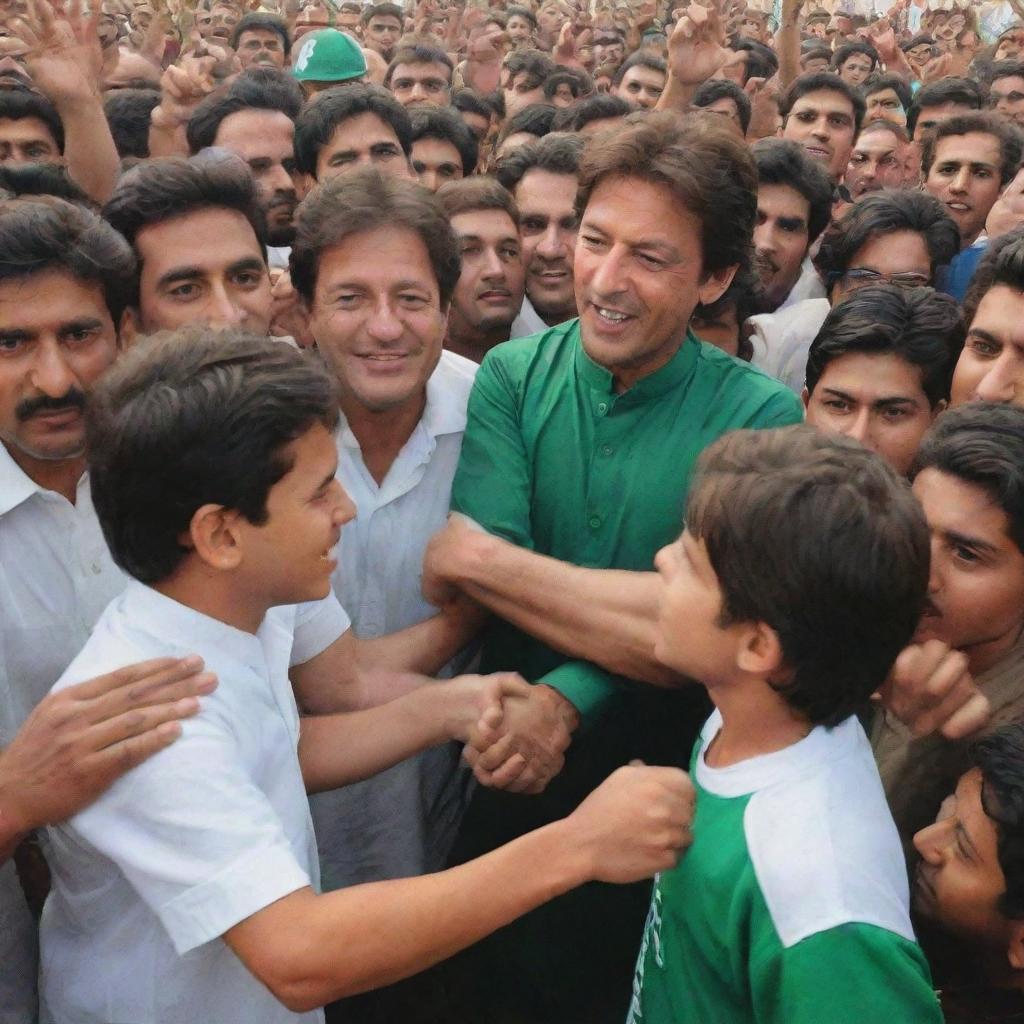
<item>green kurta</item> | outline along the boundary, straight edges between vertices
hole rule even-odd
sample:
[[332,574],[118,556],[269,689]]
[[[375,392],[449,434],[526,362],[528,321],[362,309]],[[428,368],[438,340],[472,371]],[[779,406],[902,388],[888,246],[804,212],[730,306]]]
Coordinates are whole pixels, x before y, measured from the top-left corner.
[[[656,551],[679,536],[691,474],[701,450],[731,429],[784,426],[802,421],[800,400],[780,383],[690,335],[670,362],[623,394],[615,394],[612,375],[584,354],[576,320],[531,337],[498,346],[486,356],[474,384],[451,505],[490,531],[528,549],[585,567],[651,571]],[[480,789],[473,799],[456,850],[456,860],[465,860],[572,810],[610,771],[636,757],[651,763],[684,765],[709,707],[702,687],[669,692],[621,679],[588,662],[570,659],[501,621],[490,629],[484,642],[483,671],[516,670],[532,682],[546,682],[578,707],[584,720],[568,752],[565,769],[542,796],[523,797]],[[593,885],[562,898],[498,934],[471,954],[490,1005],[519,1006],[523,1020],[596,1023],[623,1020],[650,888]]]

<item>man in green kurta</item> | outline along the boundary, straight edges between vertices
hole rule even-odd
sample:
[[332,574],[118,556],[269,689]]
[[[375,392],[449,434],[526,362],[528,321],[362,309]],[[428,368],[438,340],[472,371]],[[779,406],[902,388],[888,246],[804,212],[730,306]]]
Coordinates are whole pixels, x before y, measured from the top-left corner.
[[[657,115],[590,144],[582,166],[575,278],[580,319],[491,350],[476,377],[452,503],[455,517],[427,550],[424,591],[440,603],[459,589],[496,614],[484,640],[483,670],[516,669],[535,685],[529,701],[506,710],[504,736],[477,763],[478,773],[496,769],[513,792],[478,791],[470,807],[455,854],[460,861],[567,813],[614,768],[633,759],[684,766],[708,708],[702,688],[657,689],[676,681],[653,659],[651,635],[656,617],[653,555],[679,534],[692,466],[703,448],[731,429],[776,427],[801,421],[800,402],[783,385],[696,339],[687,326],[696,304],[714,301],[748,260],[756,208],[756,173],[746,149],[723,130]],[[597,1024],[623,1021],[650,887],[591,886],[526,919],[470,952],[459,975],[473,980],[472,1020]],[[559,765],[569,730],[573,732],[563,767],[541,795],[523,795],[546,781],[536,764]]]

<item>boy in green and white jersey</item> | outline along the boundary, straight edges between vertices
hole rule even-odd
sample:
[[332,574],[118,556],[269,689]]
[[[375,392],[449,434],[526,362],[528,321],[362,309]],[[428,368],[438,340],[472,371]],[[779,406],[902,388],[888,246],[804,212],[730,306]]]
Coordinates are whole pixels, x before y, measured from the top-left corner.
[[640,952],[628,1022],[634,1024],[930,1024],[942,1021],[928,966],[912,932],[904,859],[869,746],[855,713],[881,684],[918,622],[927,587],[930,544],[924,518],[906,483],[878,458],[853,442],[802,427],[728,434],[706,450],[688,503],[686,531],[656,558],[662,585],[655,652],[660,661],[705,684],[716,707],[695,747],[691,772],[697,795],[693,845],[677,867],[658,876]]

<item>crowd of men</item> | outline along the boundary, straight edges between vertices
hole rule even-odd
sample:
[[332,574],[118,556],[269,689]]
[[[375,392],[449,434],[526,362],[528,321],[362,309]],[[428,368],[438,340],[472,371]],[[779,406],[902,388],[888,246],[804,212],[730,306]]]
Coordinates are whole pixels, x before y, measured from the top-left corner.
[[966,5],[928,0],[751,0],[529,0],[525,2],[273,0],[0,0],[0,1024],[465,1024],[824,1024],[1024,1021],[1024,10],[1018,0]]

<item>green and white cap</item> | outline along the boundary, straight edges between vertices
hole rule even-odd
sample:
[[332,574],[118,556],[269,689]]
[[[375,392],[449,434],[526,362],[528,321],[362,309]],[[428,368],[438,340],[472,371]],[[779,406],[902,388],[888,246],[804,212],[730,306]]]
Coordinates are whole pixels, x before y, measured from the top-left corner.
[[360,47],[350,36],[336,29],[328,28],[310,34],[303,38],[294,57],[292,73],[299,81],[341,82],[362,77],[366,74],[367,68],[365,58]]

